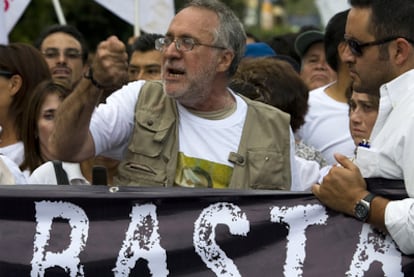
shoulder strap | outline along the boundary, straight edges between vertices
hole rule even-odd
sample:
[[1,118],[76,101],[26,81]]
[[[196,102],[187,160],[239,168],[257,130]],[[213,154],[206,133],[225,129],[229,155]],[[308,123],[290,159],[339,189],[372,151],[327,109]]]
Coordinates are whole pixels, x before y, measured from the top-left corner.
[[66,173],[62,166],[62,162],[57,160],[53,160],[52,162],[54,167],[57,181],[58,186],[59,185],[69,185],[69,181]]

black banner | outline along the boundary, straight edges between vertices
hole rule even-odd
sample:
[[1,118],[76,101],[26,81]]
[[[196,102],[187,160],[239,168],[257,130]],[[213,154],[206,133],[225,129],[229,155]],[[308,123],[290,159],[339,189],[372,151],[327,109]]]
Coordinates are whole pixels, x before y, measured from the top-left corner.
[[83,186],[40,186],[0,186],[0,276],[394,276],[414,276],[414,257],[403,255],[391,238],[352,218],[327,209],[311,194],[290,192],[162,188]]

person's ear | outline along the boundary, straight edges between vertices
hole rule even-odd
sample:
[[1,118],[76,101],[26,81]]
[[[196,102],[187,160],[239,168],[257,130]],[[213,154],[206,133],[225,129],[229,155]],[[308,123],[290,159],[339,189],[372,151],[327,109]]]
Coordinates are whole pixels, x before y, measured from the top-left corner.
[[23,81],[21,76],[17,74],[14,74],[9,80],[8,88],[9,94],[10,96],[14,96],[20,89],[22,85]]
[[394,58],[396,64],[402,64],[406,62],[410,55],[410,52],[413,52],[413,46],[410,42],[403,38],[397,38],[395,41],[394,45],[391,49],[391,57]]
[[221,55],[220,59],[218,63],[217,70],[219,72],[223,72],[227,71],[230,67],[234,58],[234,52],[227,49],[221,51],[223,52]]

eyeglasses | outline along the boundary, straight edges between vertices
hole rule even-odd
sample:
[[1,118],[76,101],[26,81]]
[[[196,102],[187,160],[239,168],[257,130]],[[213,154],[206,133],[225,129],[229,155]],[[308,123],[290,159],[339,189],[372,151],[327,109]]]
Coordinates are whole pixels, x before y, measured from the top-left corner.
[[[65,58],[70,59],[76,59],[80,58],[82,54],[78,49],[72,48],[66,48],[68,49],[64,49],[63,54]],[[47,48],[43,53],[46,59],[55,59],[59,57],[61,52],[56,48]]]
[[405,37],[397,36],[387,38],[383,39],[364,43],[361,43],[354,39],[346,38],[345,37],[345,41],[348,45],[353,55],[360,57],[364,54],[363,53],[362,49],[366,47],[384,44],[392,41],[399,38],[403,38],[411,43],[414,43],[414,41]]
[[9,79],[10,78],[15,74],[9,71],[4,70],[0,70],[0,76],[2,76]]
[[214,48],[219,49],[227,49],[227,48],[219,46],[200,43],[195,41],[195,39],[191,38],[178,38],[173,40],[172,38],[166,37],[164,38],[158,38],[155,42],[155,47],[157,50],[162,52],[174,42],[177,51],[183,51],[185,52],[190,51],[197,45]]

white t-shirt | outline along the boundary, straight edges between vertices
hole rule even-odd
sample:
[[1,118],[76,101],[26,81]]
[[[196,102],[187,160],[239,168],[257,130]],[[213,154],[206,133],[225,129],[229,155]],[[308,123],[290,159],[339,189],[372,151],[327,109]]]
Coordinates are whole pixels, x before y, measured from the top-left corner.
[[[57,185],[57,180],[53,162],[49,161],[36,168],[30,176],[28,180],[28,184],[34,184]],[[62,166],[66,173],[69,181],[69,185],[88,185],[89,183],[86,178],[82,174],[80,164],[76,163],[62,162]]]
[[6,156],[19,166],[23,163],[24,159],[24,146],[22,141],[20,141],[18,142],[4,147],[0,147],[0,154],[2,154]]
[[23,172],[22,172],[17,164],[7,156],[3,155],[0,155],[0,184],[4,185],[15,184],[25,184],[27,183],[27,179]]
[[298,130],[297,135],[305,144],[312,146],[321,152],[327,163],[332,165],[337,163],[334,157],[334,153],[339,153],[352,158],[355,147],[354,142],[352,139],[349,128],[349,107],[347,103],[338,102],[326,94],[325,90],[329,85],[309,91],[309,107],[308,112],[305,118],[305,124]]
[[[229,153],[237,151],[247,112],[247,104],[238,96],[232,92],[233,95],[236,100],[237,107],[235,113],[223,120],[210,120],[198,117],[192,114],[180,105],[178,105],[179,119],[179,152],[191,157],[197,157],[220,164],[230,166],[234,166],[228,160]],[[140,90],[145,81],[136,81],[128,84],[107,98],[107,104],[101,104],[95,111],[91,120],[90,129],[95,145],[95,155],[104,155],[115,159],[122,160],[133,131],[134,123],[135,109]],[[292,189],[302,187],[299,183],[299,178],[296,168],[294,156],[294,139],[291,132],[291,147]]]
[[237,152],[247,112],[247,105],[240,97],[236,97],[237,104],[237,108],[235,112],[227,118],[219,120],[210,120],[194,115],[181,105],[177,104],[180,117],[179,124],[179,151],[188,156],[227,165],[233,167],[232,163],[228,161],[228,155],[223,155],[223,153]]

